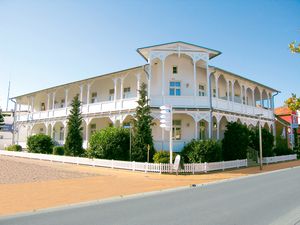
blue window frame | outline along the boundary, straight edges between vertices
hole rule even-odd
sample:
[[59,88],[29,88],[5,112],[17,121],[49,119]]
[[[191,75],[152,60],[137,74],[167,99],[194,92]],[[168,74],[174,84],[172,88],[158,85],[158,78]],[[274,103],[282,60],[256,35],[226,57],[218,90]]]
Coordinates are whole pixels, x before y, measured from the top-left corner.
[[169,84],[169,95],[172,96],[180,96],[181,94],[181,82],[179,81],[171,81]]

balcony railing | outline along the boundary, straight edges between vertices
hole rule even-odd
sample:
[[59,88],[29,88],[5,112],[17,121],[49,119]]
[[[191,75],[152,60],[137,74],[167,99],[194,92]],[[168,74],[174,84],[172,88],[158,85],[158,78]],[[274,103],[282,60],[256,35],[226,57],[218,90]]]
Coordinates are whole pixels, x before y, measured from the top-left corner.
[[[151,96],[150,106],[154,107],[158,107],[164,104],[170,104],[176,107],[189,108],[209,108],[209,100],[207,96]],[[266,118],[273,119],[273,113],[272,109],[267,109],[259,107],[256,107],[239,103],[225,100],[217,98],[212,98],[212,108],[242,114],[254,116],[257,114],[263,114],[263,117]],[[89,114],[105,112],[109,112],[119,110],[127,110],[136,108],[137,104],[137,98],[135,97],[133,98],[123,99],[115,101],[107,101],[88,104],[82,105],[82,114]],[[42,119],[64,117],[68,115],[70,110],[70,107],[66,108],[57,108],[52,110],[35,112],[24,115],[18,115],[17,121],[37,120]]]

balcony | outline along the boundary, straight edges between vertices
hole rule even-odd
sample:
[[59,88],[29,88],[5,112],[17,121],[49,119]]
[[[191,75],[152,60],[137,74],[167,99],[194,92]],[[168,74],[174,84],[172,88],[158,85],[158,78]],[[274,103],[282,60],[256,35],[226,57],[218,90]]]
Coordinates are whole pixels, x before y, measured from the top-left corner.
[[[119,110],[126,110],[135,109],[137,105],[137,98],[135,97],[133,98],[123,99],[115,101],[108,101],[90,104],[86,105],[88,104],[82,105],[82,113],[83,115],[96,113],[101,113],[114,111]],[[21,122],[24,121],[39,120],[43,119],[54,118],[65,117],[69,115],[70,111],[70,107],[66,108],[57,108],[46,111],[41,111],[17,116],[17,121]]]

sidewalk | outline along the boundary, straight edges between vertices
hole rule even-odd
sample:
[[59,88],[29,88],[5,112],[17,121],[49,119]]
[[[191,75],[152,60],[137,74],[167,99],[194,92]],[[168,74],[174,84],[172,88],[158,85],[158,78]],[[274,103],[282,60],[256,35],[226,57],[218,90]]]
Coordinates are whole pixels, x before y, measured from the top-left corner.
[[[36,163],[54,167],[55,169],[88,174],[92,176],[87,176],[69,179],[43,180],[34,182],[5,184],[0,184],[0,215],[7,215],[22,212],[34,211],[34,210],[82,202],[108,198],[116,196],[121,196],[133,194],[183,186],[188,186],[192,184],[196,184],[207,183],[220,180],[245,176],[252,174],[260,173],[259,167],[254,167],[215,173],[192,175],[181,175],[177,176],[173,175],[147,173],[118,170],[105,168],[82,166],[25,159],[12,158],[12,159],[32,164]],[[300,166],[300,160],[264,166],[264,172],[286,168]]]

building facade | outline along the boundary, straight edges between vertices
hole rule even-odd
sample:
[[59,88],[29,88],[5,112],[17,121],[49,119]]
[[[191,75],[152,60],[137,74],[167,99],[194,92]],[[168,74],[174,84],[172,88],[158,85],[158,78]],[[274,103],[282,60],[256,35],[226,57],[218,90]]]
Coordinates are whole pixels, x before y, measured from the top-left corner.
[[27,114],[16,114],[16,142],[25,147],[27,137],[32,134],[43,133],[50,135],[58,144],[63,144],[67,133],[66,125],[72,99],[78,94],[82,103],[84,148],[87,146],[87,141],[93,132],[109,126],[117,126],[130,123],[135,112],[136,102],[139,97],[138,90],[142,82],[147,83],[147,92],[155,124],[152,130],[156,150],[168,150],[168,132],[162,130],[159,125],[159,109],[161,105],[169,104],[173,106],[173,137],[174,151],[180,151],[186,143],[193,139],[222,139],[228,122],[235,121],[251,126],[256,126],[260,117],[262,125],[271,131],[275,133],[274,120],[274,96],[279,91],[238,75],[210,65],[210,60],[221,54],[219,51],[183,42],[175,42],[141,48],[136,51],[147,61],[145,65],[70,83],[15,97],[17,111],[28,110]]
[[13,135],[12,130],[13,122],[14,118],[13,115],[14,115],[12,111],[1,111],[2,114],[4,118],[4,126],[2,127],[0,127],[0,149],[3,149],[8,146],[12,144]]

